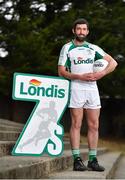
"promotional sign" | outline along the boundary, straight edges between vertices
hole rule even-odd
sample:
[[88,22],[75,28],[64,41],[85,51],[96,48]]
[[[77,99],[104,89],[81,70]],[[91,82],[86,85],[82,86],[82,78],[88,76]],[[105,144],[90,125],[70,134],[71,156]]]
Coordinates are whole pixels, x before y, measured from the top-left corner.
[[63,151],[63,128],[60,123],[60,120],[67,106],[69,93],[69,81],[65,79],[60,77],[36,75],[32,74],[14,73],[13,92],[13,99],[17,100],[28,101],[35,101],[36,104],[19,137],[12,151],[12,155],[20,155],[41,156],[44,152],[52,156],[60,156]]

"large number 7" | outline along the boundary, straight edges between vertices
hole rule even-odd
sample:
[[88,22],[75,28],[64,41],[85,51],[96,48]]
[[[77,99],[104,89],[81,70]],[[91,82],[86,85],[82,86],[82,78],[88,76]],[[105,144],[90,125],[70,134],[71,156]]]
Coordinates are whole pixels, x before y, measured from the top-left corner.
[[68,80],[58,77],[35,75],[31,74],[16,73],[14,74],[13,91],[13,99],[17,100],[34,101],[36,102],[36,104],[19,137],[12,151],[12,155],[28,155],[37,156],[41,155],[45,152],[52,156],[59,156],[63,151],[63,128],[60,123],[60,120],[67,106],[69,93],[69,86],[70,84]]

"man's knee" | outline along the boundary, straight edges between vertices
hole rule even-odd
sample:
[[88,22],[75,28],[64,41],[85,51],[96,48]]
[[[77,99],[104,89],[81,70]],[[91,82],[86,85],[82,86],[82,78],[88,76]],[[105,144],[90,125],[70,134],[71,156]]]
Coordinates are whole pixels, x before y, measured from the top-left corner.
[[97,132],[99,128],[99,126],[97,122],[92,122],[94,123],[90,123],[88,129],[89,127],[90,132],[91,131]]
[[71,128],[78,130],[81,129],[81,123],[76,121],[72,123]]

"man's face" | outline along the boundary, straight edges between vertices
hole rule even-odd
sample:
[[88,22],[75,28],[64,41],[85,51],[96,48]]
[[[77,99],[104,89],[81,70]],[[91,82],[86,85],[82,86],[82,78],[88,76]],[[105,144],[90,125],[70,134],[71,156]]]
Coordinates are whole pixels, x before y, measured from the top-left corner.
[[77,41],[82,42],[84,41],[89,32],[89,31],[86,24],[77,24],[75,29],[73,29],[73,32]]

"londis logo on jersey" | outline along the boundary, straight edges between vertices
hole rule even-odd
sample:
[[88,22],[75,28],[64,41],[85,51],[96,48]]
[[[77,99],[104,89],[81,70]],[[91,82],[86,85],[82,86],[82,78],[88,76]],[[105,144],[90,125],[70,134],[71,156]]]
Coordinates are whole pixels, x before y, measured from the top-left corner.
[[85,60],[80,58],[79,56],[77,60],[73,60],[73,61],[75,65],[82,64],[92,64],[93,62],[92,58],[91,60],[90,58]]
[[25,83],[23,82],[20,83],[20,94],[23,95],[39,96],[54,97],[60,98],[64,98],[65,96],[65,91],[64,89],[60,89],[59,90],[58,85],[53,85],[53,84],[48,87],[44,87],[43,83],[42,82],[35,79],[31,79],[29,82],[29,87],[27,88],[25,87]]

